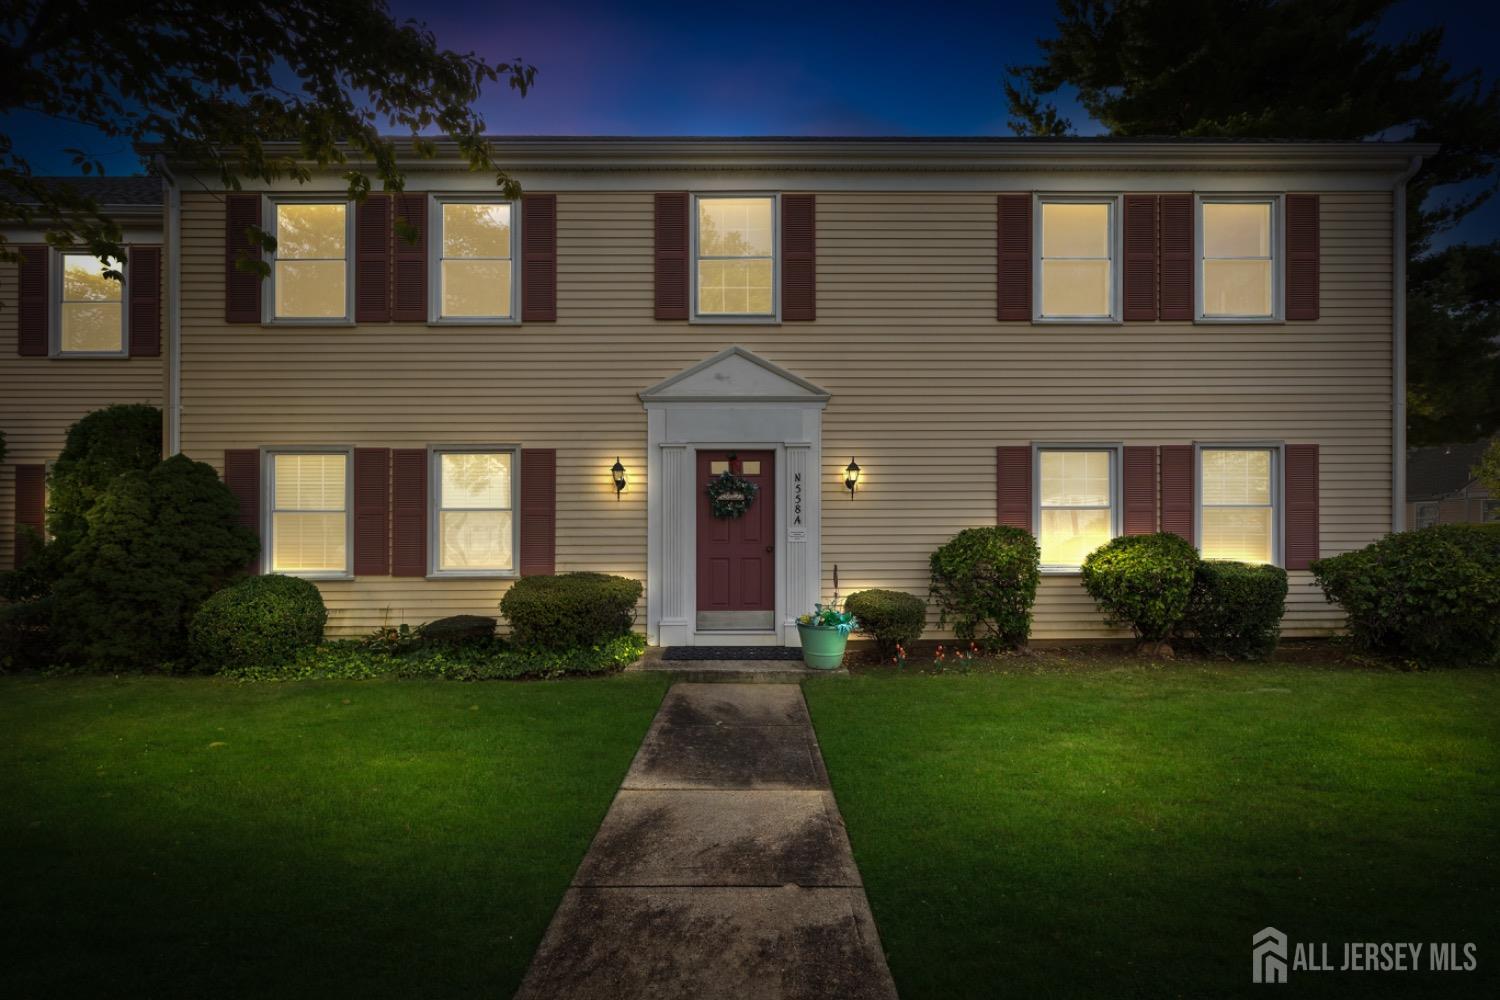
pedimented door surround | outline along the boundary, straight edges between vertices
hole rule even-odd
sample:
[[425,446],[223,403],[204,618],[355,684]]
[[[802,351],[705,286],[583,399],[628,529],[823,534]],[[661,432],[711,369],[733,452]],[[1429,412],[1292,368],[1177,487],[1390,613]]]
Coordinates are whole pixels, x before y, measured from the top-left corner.
[[[648,545],[647,630],[650,643],[662,645],[799,645],[795,618],[818,599],[821,570],[821,421],[829,393],[736,345],[640,393],[648,418]],[[775,503],[775,609],[773,630],[697,631],[697,451],[702,450],[773,451],[776,471],[775,496],[759,498]]]

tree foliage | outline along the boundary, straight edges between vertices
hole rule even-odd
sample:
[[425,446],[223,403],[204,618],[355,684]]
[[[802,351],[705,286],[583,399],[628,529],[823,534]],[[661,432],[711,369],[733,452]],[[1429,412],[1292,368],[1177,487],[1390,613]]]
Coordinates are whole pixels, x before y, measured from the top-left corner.
[[1496,498],[1500,500],[1500,437],[1496,437],[1491,442],[1477,465],[1471,470],[1471,474]]
[[87,531],[89,510],[117,476],[128,471],[149,472],[162,458],[162,413],[158,408],[144,404],[117,404],[91,412],[69,427],[63,449],[48,472],[48,527],[54,543],[64,551],[78,542]]
[[1477,72],[1459,73],[1441,56],[1442,28],[1432,28],[1389,44],[1375,39],[1377,28],[1395,0],[1059,0],[1055,36],[1040,40],[1041,61],[1013,68],[1005,86],[1014,130],[1021,135],[1065,135],[1073,126],[1047,99],[1066,88],[1076,88],[1080,105],[1113,135],[1317,139],[1409,138],[1443,145],[1410,182],[1408,203],[1409,289],[1409,426],[1412,443],[1466,440],[1500,429],[1500,276],[1496,246],[1434,248],[1437,238],[1493,195],[1500,174],[1500,89]]
[[[434,133],[450,138],[473,170],[490,173],[509,197],[518,189],[495,161],[474,103],[486,85],[503,82],[524,96],[536,71],[519,59],[495,64],[475,53],[443,50],[423,23],[395,21],[384,0],[283,0],[277,3],[242,3],[207,0],[60,3],[49,0],[17,0],[0,8],[0,113],[27,111],[92,127],[109,139],[149,145],[175,161],[218,176],[227,189],[238,190],[243,180],[310,179],[311,167],[343,167],[350,197],[360,198],[378,181],[386,190],[401,190],[405,177],[397,164],[398,142],[381,133],[395,133],[418,156],[435,154]],[[90,197],[38,180],[9,136],[0,133],[0,227],[42,225],[53,245],[83,244],[102,259],[125,260],[121,229]],[[84,174],[103,173],[102,163],[87,150],[71,150],[76,164]],[[255,235],[268,249],[274,242],[258,231]],[[14,259],[1,241],[0,254]]]

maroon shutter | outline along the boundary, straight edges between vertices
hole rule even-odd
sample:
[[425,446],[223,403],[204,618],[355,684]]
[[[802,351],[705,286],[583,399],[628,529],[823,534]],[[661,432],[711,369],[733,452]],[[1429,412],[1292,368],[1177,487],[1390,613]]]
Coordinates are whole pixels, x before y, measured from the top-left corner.
[[1157,263],[1158,241],[1157,225],[1158,199],[1153,195],[1125,195],[1123,202],[1123,320],[1128,321],[1154,321],[1157,317]]
[[370,194],[355,207],[356,236],[355,241],[355,317],[357,322],[387,322],[390,318],[390,298],[391,208],[389,194]]
[[1285,446],[1285,568],[1291,570],[1307,570],[1313,560],[1320,558],[1319,507],[1319,446],[1315,444],[1290,444]]
[[1030,446],[997,446],[996,453],[997,524],[1032,530],[1032,450]]
[[229,323],[259,323],[261,319],[261,285],[259,276],[252,271],[241,270],[236,262],[243,257],[258,261],[261,257],[260,248],[251,241],[247,233],[247,228],[261,225],[261,197],[255,194],[227,194],[226,198],[225,221],[225,321]]
[[428,316],[427,267],[427,245],[428,241],[427,198],[425,194],[403,194],[394,195],[394,218],[415,230],[415,242],[409,242],[392,229],[392,254],[390,303],[390,319],[397,322],[425,322]]
[[1179,535],[1190,542],[1194,542],[1194,447],[1190,445],[1162,445],[1160,449],[1160,508],[1161,530]]
[[353,456],[354,575],[390,575],[390,479],[391,451],[385,448],[355,448]]
[[689,197],[687,193],[658,193],[655,197],[654,242],[655,272],[655,318],[661,320],[684,320],[689,318]]
[[522,270],[522,322],[555,322],[557,318],[557,200],[555,194],[524,195],[521,202]]
[[396,449],[391,452],[392,476],[391,495],[391,573],[395,576],[427,576],[427,481],[428,459],[426,449]]
[[556,551],[556,449],[524,448],[521,453],[520,539],[519,572],[523,576],[555,574]]
[[1318,320],[1320,315],[1320,202],[1317,194],[1288,194],[1286,198],[1286,320]]
[[18,330],[17,351],[20,356],[46,357],[49,353],[49,251],[46,245],[19,246],[17,318]]
[[[223,481],[239,503],[237,522],[260,538],[261,458],[258,449],[230,449],[225,451]],[[251,573],[259,572],[262,560],[258,559],[251,563]]]
[[1032,199],[1030,194],[1003,194],[998,196],[997,209],[997,318],[1002,321],[1029,321],[1032,317]]
[[129,248],[128,271],[129,300],[129,356],[134,357],[158,357],[161,351],[161,246],[136,245]]
[[816,319],[816,217],[815,194],[791,194],[781,198],[781,243],[782,265],[781,314],[783,321],[812,321]]
[[1163,320],[1190,321],[1194,319],[1194,227],[1193,196],[1189,194],[1160,195],[1159,210],[1160,270],[1159,285],[1159,318]]
[[1157,530],[1157,448],[1150,446],[1125,446],[1123,457],[1123,491],[1124,505],[1123,528],[1126,535],[1150,534]]
[[30,537],[26,529],[34,530],[39,536],[45,533],[45,466],[41,464],[17,464],[14,468],[14,520],[15,542],[14,565],[19,568],[32,553],[31,547],[37,540]]

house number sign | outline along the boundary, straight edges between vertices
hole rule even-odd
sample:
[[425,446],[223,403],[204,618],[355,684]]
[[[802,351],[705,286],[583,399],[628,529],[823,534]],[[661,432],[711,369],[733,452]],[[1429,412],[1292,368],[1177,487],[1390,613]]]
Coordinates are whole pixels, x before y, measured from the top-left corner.
[[805,541],[806,535],[804,524],[804,509],[803,476],[801,472],[795,472],[793,476],[790,519],[789,517],[789,541]]

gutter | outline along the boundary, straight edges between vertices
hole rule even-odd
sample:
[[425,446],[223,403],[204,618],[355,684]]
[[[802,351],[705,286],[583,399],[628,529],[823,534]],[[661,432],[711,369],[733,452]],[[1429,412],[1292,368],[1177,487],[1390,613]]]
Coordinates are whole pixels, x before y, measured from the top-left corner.
[[1394,269],[1393,292],[1393,378],[1392,419],[1393,423],[1392,532],[1399,532],[1405,529],[1406,455],[1407,433],[1406,429],[1407,327],[1406,291],[1407,269],[1407,183],[1416,174],[1423,162],[1422,155],[1413,155],[1405,171],[1395,181],[1393,193],[1394,199],[1393,247]]
[[181,212],[180,189],[163,155],[159,154],[153,160],[163,179],[163,230],[166,260],[165,281],[167,336],[166,392],[164,449],[167,457],[180,453],[181,449],[181,279]]

